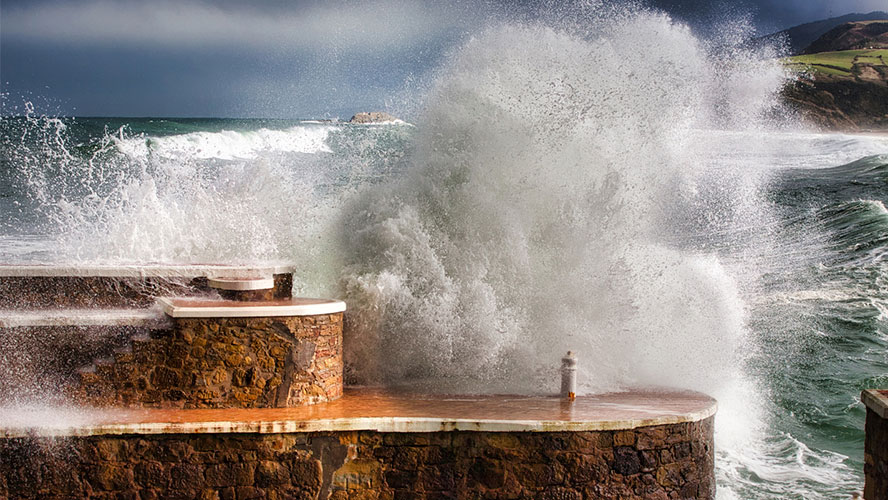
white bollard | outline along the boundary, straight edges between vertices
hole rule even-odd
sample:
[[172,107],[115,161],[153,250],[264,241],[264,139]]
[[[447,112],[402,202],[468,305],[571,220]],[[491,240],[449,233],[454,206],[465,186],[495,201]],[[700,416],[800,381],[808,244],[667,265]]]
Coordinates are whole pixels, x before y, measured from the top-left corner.
[[577,359],[572,351],[568,351],[567,355],[562,358],[562,363],[561,372],[562,376],[561,385],[561,397],[566,398],[572,401],[576,399],[576,383]]

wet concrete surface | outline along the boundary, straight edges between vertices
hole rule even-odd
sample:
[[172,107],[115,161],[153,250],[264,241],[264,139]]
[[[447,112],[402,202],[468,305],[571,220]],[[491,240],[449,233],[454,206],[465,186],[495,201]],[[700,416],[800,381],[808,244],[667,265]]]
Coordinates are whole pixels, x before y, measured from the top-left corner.
[[178,410],[172,409],[135,410],[87,408],[0,408],[0,435],[7,438],[34,435],[158,434],[167,433],[265,433],[358,430],[373,430],[381,432],[432,432],[446,430],[482,431],[541,431],[621,430],[646,426],[698,421],[713,415],[716,409],[716,401],[701,393],[663,390],[644,390],[577,397],[573,403],[557,397],[493,395],[434,395],[366,388],[347,388],[342,398],[332,402],[295,408]]

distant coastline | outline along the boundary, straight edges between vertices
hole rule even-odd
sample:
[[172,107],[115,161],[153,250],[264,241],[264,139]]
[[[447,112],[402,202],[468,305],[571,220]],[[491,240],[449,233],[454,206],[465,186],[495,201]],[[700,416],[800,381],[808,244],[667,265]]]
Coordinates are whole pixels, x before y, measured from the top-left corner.
[[809,78],[802,77],[783,88],[782,96],[785,104],[798,112],[805,121],[825,130],[864,133],[888,134],[888,86],[856,81]]
[[888,19],[850,22],[843,23],[828,31],[792,56],[781,60],[789,70],[796,72],[796,79],[783,89],[782,96],[786,104],[800,113],[803,119],[826,130],[859,132],[864,131],[888,132]]

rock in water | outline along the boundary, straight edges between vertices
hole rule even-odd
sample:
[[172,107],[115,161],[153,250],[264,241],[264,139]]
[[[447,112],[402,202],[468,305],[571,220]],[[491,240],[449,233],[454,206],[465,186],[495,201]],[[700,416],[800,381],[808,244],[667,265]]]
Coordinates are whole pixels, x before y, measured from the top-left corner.
[[348,123],[359,124],[382,123],[400,121],[396,117],[384,112],[361,112],[354,115],[349,121]]

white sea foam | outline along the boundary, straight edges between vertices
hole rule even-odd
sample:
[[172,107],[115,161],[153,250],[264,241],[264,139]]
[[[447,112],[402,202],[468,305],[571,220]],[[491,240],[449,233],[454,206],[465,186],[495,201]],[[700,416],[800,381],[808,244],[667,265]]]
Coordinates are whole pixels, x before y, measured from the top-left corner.
[[819,133],[802,130],[786,130],[763,134],[760,130],[716,130],[707,129],[698,131],[700,135],[709,138],[705,141],[713,146],[711,153],[721,164],[735,168],[800,168],[809,169],[834,167],[852,162],[866,156],[885,154],[888,150],[888,135],[829,133]]
[[874,210],[881,215],[888,215],[888,210],[885,206],[883,202],[879,200],[860,200],[860,204],[861,203]]
[[[422,375],[439,379],[442,389],[450,381],[483,390],[548,391],[555,387],[554,368],[564,351],[579,351],[584,392],[660,382],[714,391],[732,368],[735,351],[743,336],[743,304],[732,278],[716,256],[672,247],[665,238],[675,206],[694,201],[694,184],[706,167],[696,129],[710,112],[712,82],[720,75],[708,62],[708,54],[687,29],[660,15],[642,13],[588,36],[542,26],[512,26],[496,29],[474,39],[445,67],[419,128],[414,163],[403,182],[370,190],[351,202],[345,226],[349,271],[343,281],[360,329],[351,342],[355,376],[400,381]],[[764,100],[744,99],[746,116],[764,113]],[[777,86],[778,71],[762,71]]]
[[160,137],[133,137],[117,141],[117,147],[128,156],[139,160],[155,155],[165,159],[178,160],[197,159],[248,160],[272,153],[308,153],[331,152],[325,141],[330,133],[335,128],[331,126],[306,126],[302,125],[282,130],[263,129],[243,131],[197,132]]

